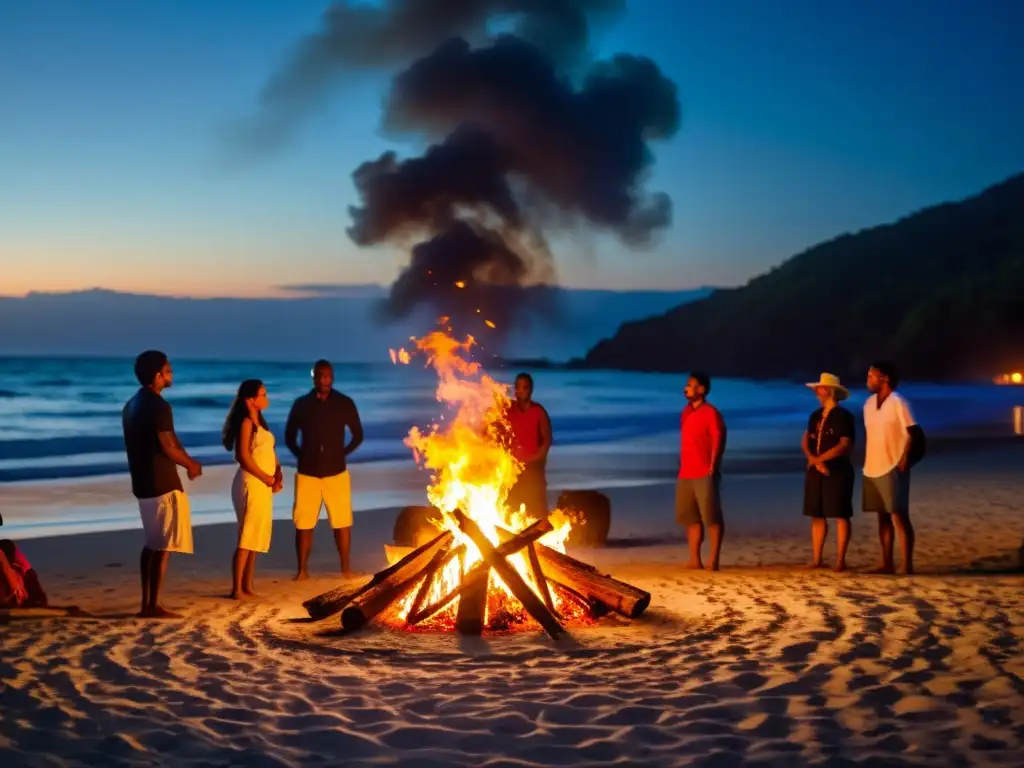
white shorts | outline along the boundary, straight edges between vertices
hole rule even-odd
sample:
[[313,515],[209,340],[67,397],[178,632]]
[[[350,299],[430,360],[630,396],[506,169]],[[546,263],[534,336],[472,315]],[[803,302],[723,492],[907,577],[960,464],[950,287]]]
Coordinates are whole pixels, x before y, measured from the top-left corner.
[[320,514],[321,505],[326,506],[328,520],[331,528],[335,530],[350,527],[353,522],[350,475],[347,470],[337,475],[321,478],[296,473],[293,513],[293,521],[297,530],[311,530],[315,527]]
[[272,489],[257,479],[242,470],[237,470],[232,486],[232,500],[239,525],[238,548],[266,554],[269,550],[271,541],[273,494]]
[[138,500],[146,547],[151,550],[190,554],[194,552],[189,499],[183,491],[175,490],[158,497]]

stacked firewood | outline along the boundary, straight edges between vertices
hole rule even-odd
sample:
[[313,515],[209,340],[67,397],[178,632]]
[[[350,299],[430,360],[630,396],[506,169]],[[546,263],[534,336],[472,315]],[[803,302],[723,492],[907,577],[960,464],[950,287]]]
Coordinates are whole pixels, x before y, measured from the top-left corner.
[[[461,530],[479,551],[482,558],[464,573],[458,585],[441,598],[428,603],[434,579],[455,559],[464,560],[466,546],[456,543],[452,531],[444,531],[359,587],[343,586],[312,598],[303,604],[312,619],[320,620],[339,613],[344,631],[357,631],[415,590],[415,596],[404,620],[410,628],[426,621],[459,598],[455,623],[456,631],[466,635],[479,635],[483,632],[491,570],[496,573],[529,615],[554,639],[565,633],[552,593],[556,589],[562,598],[577,604],[595,619],[612,612],[631,618],[639,617],[651,602],[649,593],[600,573],[592,566],[540,544],[538,540],[553,530],[550,522],[542,519],[517,533],[498,529],[504,541],[496,547],[472,520],[457,509],[453,515]],[[525,550],[536,592],[509,561],[509,557]]]

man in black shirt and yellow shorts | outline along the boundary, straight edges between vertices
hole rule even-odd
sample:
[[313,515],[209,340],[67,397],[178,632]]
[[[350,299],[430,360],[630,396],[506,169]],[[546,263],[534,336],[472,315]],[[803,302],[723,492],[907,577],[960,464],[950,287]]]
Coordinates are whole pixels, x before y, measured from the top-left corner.
[[[326,507],[328,520],[333,531],[343,575],[350,576],[350,533],[353,522],[350,475],[347,469],[347,457],[363,442],[363,430],[355,403],[351,398],[333,389],[333,366],[327,360],[319,360],[312,370],[314,389],[296,400],[289,415],[285,432],[285,442],[297,459],[293,519],[296,529],[297,580],[308,579],[308,559],[312,548],[313,532],[320,514],[321,506]],[[345,444],[346,427],[351,434],[351,440]]]

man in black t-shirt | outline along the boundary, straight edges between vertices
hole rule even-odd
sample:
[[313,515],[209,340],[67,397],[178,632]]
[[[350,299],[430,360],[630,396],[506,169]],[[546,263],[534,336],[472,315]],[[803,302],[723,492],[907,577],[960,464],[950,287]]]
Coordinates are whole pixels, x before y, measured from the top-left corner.
[[[333,531],[342,573],[351,577],[350,564],[351,530],[353,519],[350,476],[346,459],[363,441],[363,430],[357,408],[353,400],[333,388],[334,374],[332,365],[326,359],[315,362],[312,373],[314,386],[313,390],[295,401],[288,417],[285,432],[285,443],[297,459],[293,519],[296,530],[297,580],[308,579],[308,561],[312,546],[313,534],[322,507],[326,508],[328,520]],[[346,431],[352,435],[346,444]]]
[[122,424],[133,493],[138,500],[145,539],[141,557],[142,604],[140,618],[175,618],[179,616],[161,606],[160,594],[170,552],[192,554],[193,546],[189,503],[177,471],[177,466],[184,466],[191,481],[202,474],[202,466],[183,449],[174,432],[172,410],[160,393],[172,384],[173,372],[166,355],[151,349],[138,355],[133,369],[141,387],[122,409]]

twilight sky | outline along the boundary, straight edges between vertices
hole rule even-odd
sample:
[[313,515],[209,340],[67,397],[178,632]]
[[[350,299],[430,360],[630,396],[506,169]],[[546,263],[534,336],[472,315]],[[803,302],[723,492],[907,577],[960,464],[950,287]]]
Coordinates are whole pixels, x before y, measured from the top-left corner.
[[[357,201],[350,172],[386,149],[418,155],[422,146],[398,144],[380,134],[379,121],[388,78],[370,73],[337,88],[284,152],[239,162],[225,140],[229,125],[253,112],[262,86],[303,36],[318,29],[325,0],[0,0],[0,295],[94,287],[178,295],[277,295],[280,284],[390,283],[405,259],[395,251],[357,248],[347,237],[348,206]],[[600,55],[624,51],[650,56],[679,84],[684,126],[670,143],[656,146],[657,165],[649,187],[671,194],[674,224],[648,252],[636,252],[606,237],[565,237],[554,242],[560,283],[573,287],[666,288],[736,284],[824,238],[887,221],[933,203],[961,198],[1024,169],[1024,44],[1024,2],[1006,0],[630,0],[628,14],[596,41]]]

